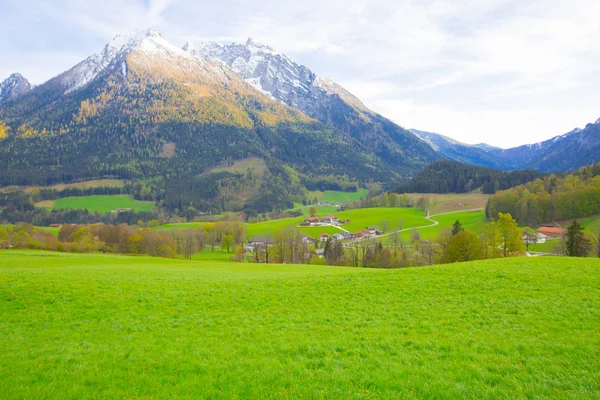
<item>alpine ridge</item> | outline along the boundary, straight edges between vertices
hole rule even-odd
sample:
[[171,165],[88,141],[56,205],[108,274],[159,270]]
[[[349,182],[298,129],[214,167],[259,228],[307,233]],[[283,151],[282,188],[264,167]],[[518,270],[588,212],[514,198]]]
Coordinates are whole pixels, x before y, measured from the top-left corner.
[[220,60],[252,85],[273,99],[299,110],[309,116],[344,132],[360,142],[374,149],[376,155],[394,166],[398,171],[409,173],[440,157],[430,147],[419,140],[413,134],[380,115],[370,110],[355,96],[334,81],[318,76],[304,65],[299,65],[287,56],[250,38],[243,44],[239,43],[223,44],[215,42],[203,42],[198,44],[186,43],[184,50],[200,58]]

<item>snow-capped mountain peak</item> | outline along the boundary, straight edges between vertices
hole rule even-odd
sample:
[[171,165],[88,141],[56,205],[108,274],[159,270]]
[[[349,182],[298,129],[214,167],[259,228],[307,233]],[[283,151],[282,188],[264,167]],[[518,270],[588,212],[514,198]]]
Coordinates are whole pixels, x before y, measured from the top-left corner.
[[7,79],[0,83],[0,103],[3,103],[7,101],[13,100],[26,94],[33,89],[32,88],[30,82],[19,73],[12,73]]
[[248,38],[245,44],[246,48],[247,48],[251,51],[261,51],[276,54],[275,50],[271,47],[263,44],[250,37],[251,38]]
[[260,43],[250,37],[244,44],[240,43],[222,44],[214,42],[203,42],[196,45],[189,43],[184,46],[185,50],[198,57],[217,59],[226,64],[235,72],[253,86],[273,99],[298,109],[308,115],[314,117],[324,109],[324,104],[329,102],[331,96],[336,96],[354,107],[365,111],[366,107],[356,98],[339,85],[328,79],[320,78],[305,66],[296,63],[284,54],[277,52],[271,47]]
[[127,72],[127,66],[125,58],[130,54],[134,52],[138,52],[142,53],[146,56],[154,58],[165,58],[173,60],[192,59],[190,54],[178,47],[171,44],[157,31],[153,29],[146,30],[135,30],[128,33],[118,35],[111,40],[102,51],[91,56],[64,74],[60,77],[66,89],[64,94],[68,94],[85,86],[109,68],[109,66],[120,69],[125,76]]

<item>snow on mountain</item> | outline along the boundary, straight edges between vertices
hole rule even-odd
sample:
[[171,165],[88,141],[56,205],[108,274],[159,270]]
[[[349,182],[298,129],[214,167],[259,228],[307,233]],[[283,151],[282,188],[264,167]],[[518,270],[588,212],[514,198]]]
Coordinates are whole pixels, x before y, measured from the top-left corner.
[[9,101],[13,100],[26,94],[32,90],[30,82],[19,73],[15,73],[10,75],[7,79],[0,83],[0,104]]
[[333,81],[319,77],[304,65],[297,64],[287,56],[266,45],[259,43],[250,37],[244,44],[239,43],[223,44],[215,42],[202,42],[195,45],[188,42],[184,47],[184,50],[198,57],[217,59],[226,64],[234,71],[253,86],[273,99],[298,109],[311,116],[315,117],[317,107],[325,101],[328,96],[336,95],[354,107],[366,110],[365,106],[354,96]]
[[183,60],[193,61],[193,57],[188,53],[166,41],[162,35],[153,29],[144,31],[136,30],[129,33],[118,35],[106,45],[102,52],[94,54],[59,77],[66,89],[65,95],[85,86],[111,67],[120,70],[123,75],[127,75],[127,68],[126,57],[133,52],[138,52],[153,59],[166,59],[177,63]]

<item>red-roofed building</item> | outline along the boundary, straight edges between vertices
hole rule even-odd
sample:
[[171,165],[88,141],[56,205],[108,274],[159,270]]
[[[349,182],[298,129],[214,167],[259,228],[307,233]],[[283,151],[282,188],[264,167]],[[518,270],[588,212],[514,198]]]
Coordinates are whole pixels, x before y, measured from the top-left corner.
[[537,232],[542,234],[548,237],[555,238],[559,238],[564,236],[566,231],[562,228],[558,227],[553,227],[543,226],[539,228],[538,227]]

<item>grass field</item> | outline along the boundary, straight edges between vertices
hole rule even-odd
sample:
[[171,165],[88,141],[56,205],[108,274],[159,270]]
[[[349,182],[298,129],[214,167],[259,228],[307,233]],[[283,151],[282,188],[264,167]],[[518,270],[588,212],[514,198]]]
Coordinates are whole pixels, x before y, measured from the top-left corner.
[[[390,224],[390,229],[393,230],[398,226],[398,220],[402,218],[402,227],[406,228],[424,225],[429,225],[433,223],[425,219],[423,211],[413,208],[371,208],[367,209],[358,209],[332,213],[337,216],[342,220],[350,219],[351,222],[342,226],[342,228],[354,233],[371,225],[378,225],[381,229],[382,221],[387,220]],[[304,216],[297,218],[288,218],[257,223],[247,224],[248,237],[259,236],[270,236],[274,234],[279,230],[291,226],[296,226],[304,220]],[[323,233],[334,234],[342,231],[334,227],[301,227],[300,230],[304,233],[310,236],[316,237]]]
[[328,191],[310,191],[308,197],[311,199],[316,198],[321,201],[326,201],[332,203],[346,203],[355,201],[366,197],[368,193],[368,189],[358,189],[357,192]]
[[596,259],[519,258],[400,270],[381,270],[285,265],[224,264],[216,262],[189,262],[141,257],[62,254],[4,250],[0,255],[0,391],[2,398],[327,398],[455,398],[492,399],[525,398],[589,399],[600,397],[600,261]]
[[39,227],[45,231],[51,233],[55,236],[58,236],[58,234],[60,230],[60,228],[56,227]]
[[[438,225],[417,229],[423,239],[435,239],[443,229],[449,228],[454,224],[456,220],[459,220],[465,230],[469,230],[475,232],[480,232],[487,222],[483,211],[464,211],[455,213],[433,216],[430,218],[440,223]],[[410,231],[404,232],[401,235],[406,241],[412,236]]]
[[488,200],[491,195],[483,194],[479,192],[473,192],[469,193],[457,194],[452,193],[448,194],[420,194],[418,193],[408,194],[414,203],[421,197],[425,197],[429,199],[431,203],[430,210],[432,214],[439,214],[479,208],[485,208]]
[[35,205],[55,209],[87,209],[92,212],[96,211],[98,212],[105,213],[118,208],[129,208],[135,211],[149,211],[155,207],[154,202],[148,201],[141,201],[135,200],[131,195],[98,195],[94,196],[74,197],[69,197],[58,199],[52,202],[40,202]]

